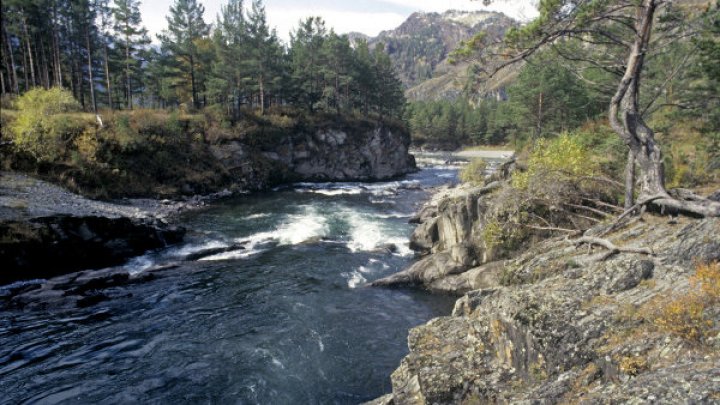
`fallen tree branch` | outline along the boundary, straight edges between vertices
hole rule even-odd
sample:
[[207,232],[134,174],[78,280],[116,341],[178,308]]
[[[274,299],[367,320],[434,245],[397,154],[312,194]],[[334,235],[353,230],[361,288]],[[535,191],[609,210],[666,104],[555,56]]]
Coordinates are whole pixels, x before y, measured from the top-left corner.
[[665,195],[659,194],[641,200],[618,216],[608,229],[602,232],[597,236],[602,237],[620,228],[622,220],[624,219],[634,212],[639,208],[644,206],[656,200],[662,199],[668,197]]
[[580,234],[581,232],[580,230],[576,230],[563,228],[549,226],[547,227],[531,225],[526,224],[522,224],[523,226],[531,229],[547,231],[553,231],[566,232],[571,234]]
[[563,203],[563,205],[570,207],[587,211],[597,214],[604,217],[608,217],[612,216],[612,215],[606,212],[590,207],[582,205],[566,203]]
[[654,252],[648,248],[642,248],[620,247],[617,246],[608,240],[596,237],[591,237],[585,236],[574,241],[577,247],[583,244],[587,244],[590,246],[595,245],[603,247],[609,251],[601,260],[605,260],[614,255],[620,253],[632,253],[650,255],[654,255]]
[[600,206],[606,207],[613,210],[618,212],[622,212],[624,211],[621,207],[611,204],[602,201],[598,199],[595,199],[584,197],[581,198],[586,201],[594,204]]
[[635,211],[635,210],[656,200],[660,199],[667,198],[667,195],[663,194],[658,194],[653,196],[645,198],[641,200],[634,205],[628,209],[615,220],[618,222]]

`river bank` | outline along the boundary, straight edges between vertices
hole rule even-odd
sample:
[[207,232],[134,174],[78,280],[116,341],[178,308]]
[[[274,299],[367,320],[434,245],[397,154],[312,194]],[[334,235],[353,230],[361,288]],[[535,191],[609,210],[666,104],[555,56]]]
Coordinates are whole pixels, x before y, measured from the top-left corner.
[[[512,251],[500,252],[487,236],[488,217],[504,200],[496,196],[501,189],[496,182],[483,187],[464,186],[440,191],[413,217],[417,225],[410,244],[423,258],[402,271],[372,283],[376,286],[414,286],[459,297],[451,314],[434,319],[410,331],[408,341],[410,352],[391,375],[393,391],[372,404],[425,404],[545,402],[549,403],[606,402],[710,403],[720,398],[720,311],[720,292],[716,284],[720,279],[720,221],[713,219],[669,218],[648,213],[611,229],[612,224],[602,223],[571,236],[548,237],[524,247],[515,245]],[[592,238],[605,239],[610,250],[594,243]]]
[[[78,194],[95,199],[145,198],[168,199],[226,192],[263,191],[282,184],[303,181],[381,181],[404,175],[416,169],[415,163],[408,151],[411,135],[402,123],[386,119],[334,114],[305,114],[301,111],[288,109],[274,111],[266,115],[244,114],[234,123],[214,117],[210,114],[179,115],[175,112],[148,110],[107,113],[101,126],[92,114],[74,113],[59,114],[52,119],[65,122],[68,140],[45,142],[53,154],[33,155],[36,150],[12,141],[0,144],[0,170],[19,172],[36,175]],[[16,113],[3,110],[3,129],[11,128],[17,117]]]

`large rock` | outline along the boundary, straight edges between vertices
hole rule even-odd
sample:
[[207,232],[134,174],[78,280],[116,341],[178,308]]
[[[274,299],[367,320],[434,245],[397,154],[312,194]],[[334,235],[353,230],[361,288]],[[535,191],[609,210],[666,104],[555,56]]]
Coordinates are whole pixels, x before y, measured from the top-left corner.
[[212,146],[211,150],[214,156],[246,187],[252,189],[261,189],[271,185],[289,181],[367,181],[388,179],[408,173],[416,169],[414,158],[408,151],[410,140],[409,134],[402,128],[393,128],[383,125],[377,125],[372,127],[345,129],[319,129],[312,133],[290,133],[278,139],[270,145],[250,146],[238,141],[234,141]]
[[[392,375],[392,397],[384,397],[384,403],[406,404],[513,403],[715,403],[720,396],[720,310],[710,304],[702,321],[709,330],[697,340],[677,332],[682,325],[673,323],[670,330],[659,328],[653,320],[659,303],[680,297],[692,297],[691,288],[698,288],[690,279],[695,263],[716,260],[720,219],[697,220],[681,218],[674,224],[661,217],[647,217],[628,228],[608,236],[615,245],[652,248],[656,255],[621,253],[606,259],[604,250],[577,249],[571,241],[554,239],[541,243],[513,260],[480,267],[432,281],[444,283],[463,277],[464,288],[478,287],[457,301],[452,316],[438,318],[410,331],[408,342],[410,352]],[[469,274],[494,274],[472,286]]]
[[157,248],[180,242],[184,235],[184,229],[168,226],[160,222],[147,219],[132,219],[124,217],[112,218],[96,216],[79,217],[75,216],[61,215],[35,218],[30,220],[0,222],[0,281],[0,285],[19,280],[46,278],[84,269],[96,269],[121,264],[129,258]]
[[409,268],[391,276],[376,281],[371,285],[380,286],[421,285],[434,291],[458,294],[466,292],[473,284],[482,268],[478,269],[468,276],[456,277],[474,267],[495,259],[492,251],[486,248],[482,235],[483,223],[483,215],[486,210],[484,197],[499,187],[500,182],[495,182],[483,187],[463,186],[444,190],[435,196],[411,221],[418,224],[410,239],[410,248],[422,256],[429,255]]

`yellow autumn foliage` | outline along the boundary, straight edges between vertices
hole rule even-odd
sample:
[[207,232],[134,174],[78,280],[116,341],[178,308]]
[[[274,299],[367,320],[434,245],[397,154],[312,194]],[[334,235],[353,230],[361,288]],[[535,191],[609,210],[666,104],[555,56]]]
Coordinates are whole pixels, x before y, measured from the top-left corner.
[[558,177],[562,180],[571,180],[594,175],[597,170],[597,166],[589,150],[583,144],[580,137],[565,133],[551,140],[543,139],[538,140],[527,162],[528,169],[524,172],[514,173],[512,183],[514,188],[526,190],[534,179],[542,180],[546,176],[550,175]]

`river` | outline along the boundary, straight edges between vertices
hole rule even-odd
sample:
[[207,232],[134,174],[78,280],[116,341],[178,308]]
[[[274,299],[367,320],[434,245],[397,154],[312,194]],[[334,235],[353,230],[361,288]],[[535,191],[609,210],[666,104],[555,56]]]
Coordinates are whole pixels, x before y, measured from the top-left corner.
[[185,213],[178,222],[192,231],[184,244],[134,259],[125,266],[130,272],[141,272],[151,266],[179,260],[202,249],[239,245],[243,248],[211,255],[168,276],[146,283],[118,287],[121,298],[74,310],[5,312],[0,320],[0,403],[188,403],[307,404],[322,403],[355,404],[391,391],[389,376],[407,352],[406,342],[408,329],[451,311],[453,299],[417,291],[369,288],[363,284],[401,270],[414,260],[407,246],[413,227],[408,220],[428,196],[428,188],[456,181],[457,167],[430,165],[397,181],[377,183],[296,184],[267,192],[219,201],[206,209]]

